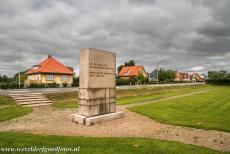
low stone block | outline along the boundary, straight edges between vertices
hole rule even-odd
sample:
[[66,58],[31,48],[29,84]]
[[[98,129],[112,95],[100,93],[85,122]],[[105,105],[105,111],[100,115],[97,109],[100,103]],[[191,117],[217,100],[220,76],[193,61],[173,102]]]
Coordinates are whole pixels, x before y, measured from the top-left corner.
[[73,121],[81,124],[85,124],[85,122],[86,116],[81,115],[77,114],[73,114]]
[[106,121],[108,121],[120,118],[124,116],[124,112],[114,112],[116,113],[111,113],[97,116],[91,117],[85,119],[85,125],[92,125]]

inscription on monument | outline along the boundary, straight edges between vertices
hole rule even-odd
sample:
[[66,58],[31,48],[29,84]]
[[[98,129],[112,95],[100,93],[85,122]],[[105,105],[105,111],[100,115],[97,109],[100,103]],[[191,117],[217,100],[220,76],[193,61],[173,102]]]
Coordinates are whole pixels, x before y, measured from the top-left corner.
[[109,66],[105,64],[91,63],[89,65],[90,70],[89,68],[89,76],[92,77],[102,77],[102,78],[106,76],[110,75],[114,76],[115,74],[115,68],[113,67],[109,67]]
[[92,49],[82,49],[80,53],[80,88],[115,88],[116,84],[115,79],[116,81],[116,57],[115,53]]

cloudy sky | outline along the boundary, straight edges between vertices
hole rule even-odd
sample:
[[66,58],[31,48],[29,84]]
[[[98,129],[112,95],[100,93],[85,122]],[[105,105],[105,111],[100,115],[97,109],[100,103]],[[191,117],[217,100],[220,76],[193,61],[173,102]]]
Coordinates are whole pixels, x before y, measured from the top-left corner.
[[50,54],[52,55],[68,66],[72,66],[78,73],[79,65],[79,52],[80,48],[95,48],[117,52],[117,65],[121,64],[130,59],[134,59],[137,64],[143,65],[149,71],[155,69],[157,64],[161,61],[161,67],[183,71],[196,71],[201,72],[214,69],[230,69],[230,0],[123,0],[49,0],[45,1],[39,0],[1,0],[0,9],[0,74],[12,75],[18,71],[18,51],[21,47],[22,70],[26,69],[39,62]]

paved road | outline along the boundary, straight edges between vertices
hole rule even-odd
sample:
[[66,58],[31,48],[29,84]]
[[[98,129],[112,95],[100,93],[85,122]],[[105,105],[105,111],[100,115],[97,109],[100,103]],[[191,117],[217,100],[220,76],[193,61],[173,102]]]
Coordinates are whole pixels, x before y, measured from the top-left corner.
[[0,88],[0,95],[7,95],[11,93],[48,93],[63,92],[71,92],[76,91],[78,90],[77,86],[75,89],[75,87],[73,88],[30,88],[18,89],[2,90]]
[[204,82],[198,82],[196,83],[184,83],[170,84],[154,84],[140,85],[133,85],[129,86],[131,85],[127,86],[117,86],[117,89],[133,89],[137,88],[150,87],[163,87],[176,86],[180,86],[195,85],[202,85],[206,83]]
[[[78,88],[76,87],[72,88],[34,88],[20,89],[16,89],[4,90],[0,89],[0,95],[7,95],[11,93],[29,93],[44,93],[67,92],[71,92],[78,91]],[[191,85],[195,85],[206,84],[204,83],[184,83],[180,84],[159,84],[143,85],[139,85],[123,86],[117,86],[117,89],[131,89],[147,87],[158,87],[175,86],[182,86]]]

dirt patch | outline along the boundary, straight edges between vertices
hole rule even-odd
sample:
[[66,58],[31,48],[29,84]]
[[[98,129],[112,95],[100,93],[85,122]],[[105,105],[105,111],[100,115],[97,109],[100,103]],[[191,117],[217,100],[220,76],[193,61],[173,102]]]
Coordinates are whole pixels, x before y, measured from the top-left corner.
[[165,140],[178,141],[182,143],[196,145],[224,151],[230,151],[230,133],[217,131],[210,131],[170,125],[164,124],[159,123],[149,118],[129,111],[118,105],[118,110],[125,110],[125,117],[116,120],[110,121],[95,125],[91,126],[85,126],[72,122],[72,118],[71,114],[76,113],[76,110],[70,109],[58,109],[48,106],[44,106],[42,107],[36,107],[33,112],[25,116],[19,118],[4,122],[0,123],[0,131],[16,131],[32,133],[37,134],[53,134],[57,135],[80,136],[86,136],[103,137],[107,136],[120,137],[142,137],[160,139]]

